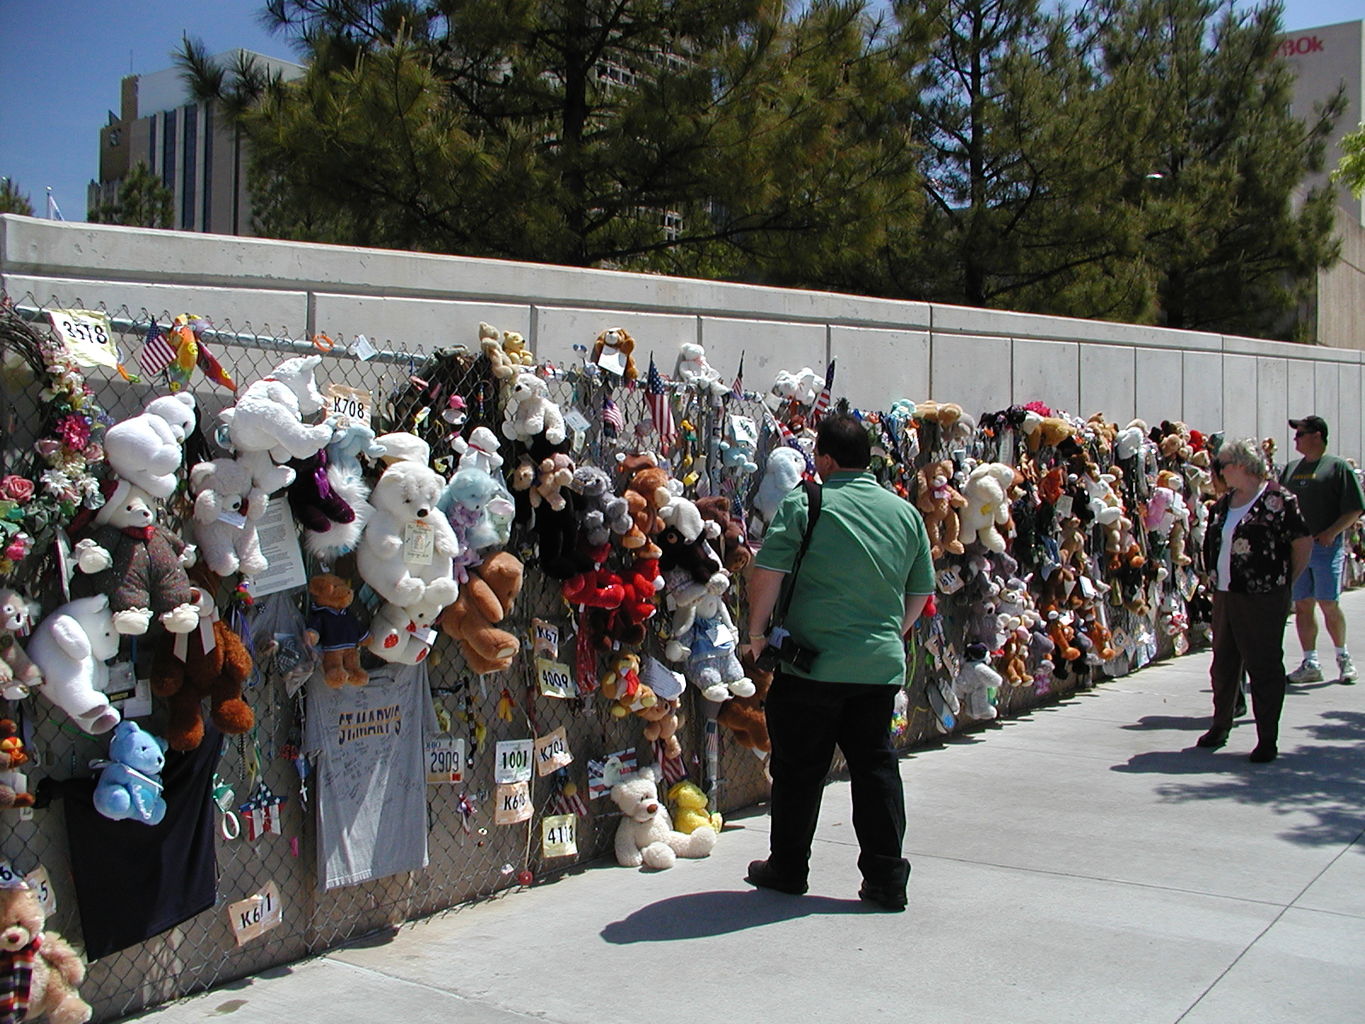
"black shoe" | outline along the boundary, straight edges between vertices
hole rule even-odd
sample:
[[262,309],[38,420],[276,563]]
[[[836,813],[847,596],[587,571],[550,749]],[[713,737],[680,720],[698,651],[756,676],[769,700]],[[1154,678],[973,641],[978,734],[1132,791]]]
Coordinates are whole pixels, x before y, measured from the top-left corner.
[[1196,740],[1196,746],[1211,749],[1215,749],[1223,747],[1226,743],[1228,736],[1227,730],[1211,729]]
[[1258,745],[1249,755],[1248,760],[1253,763],[1268,763],[1274,761],[1278,755],[1278,751],[1276,747]]
[[796,881],[785,877],[773,870],[766,859],[751,861],[744,881],[754,886],[793,895],[803,895],[809,890],[805,881]]
[[1240,718],[1246,715],[1248,711],[1247,702],[1245,696],[1239,692],[1234,709],[1234,717]]
[[858,893],[859,899],[888,912],[903,912],[907,906],[907,895],[904,887],[898,887],[891,885],[879,885],[864,881],[861,886]]

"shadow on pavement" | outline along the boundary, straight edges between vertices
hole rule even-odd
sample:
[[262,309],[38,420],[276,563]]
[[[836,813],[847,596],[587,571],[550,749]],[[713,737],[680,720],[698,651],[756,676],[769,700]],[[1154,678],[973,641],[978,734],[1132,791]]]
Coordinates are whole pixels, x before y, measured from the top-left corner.
[[817,896],[796,897],[759,890],[713,891],[680,895],[642,907],[624,919],[608,923],[600,932],[605,941],[615,944],[685,940],[725,934],[812,915],[867,913],[867,908],[856,899],[842,900]]
[[1202,732],[1208,728],[1209,720],[1208,715],[1195,717],[1179,716],[1149,715],[1141,718],[1136,722],[1120,727],[1125,730],[1136,731],[1154,729],[1185,730],[1198,730]]

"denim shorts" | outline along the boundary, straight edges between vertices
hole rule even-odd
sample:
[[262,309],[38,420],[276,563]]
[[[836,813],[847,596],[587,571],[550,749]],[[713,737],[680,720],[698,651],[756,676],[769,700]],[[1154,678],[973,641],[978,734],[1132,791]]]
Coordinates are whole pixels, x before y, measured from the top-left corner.
[[1345,553],[1343,535],[1339,535],[1331,545],[1324,546],[1314,541],[1311,556],[1307,567],[1294,583],[1292,596],[1295,601],[1310,599],[1325,601],[1337,601],[1340,595]]

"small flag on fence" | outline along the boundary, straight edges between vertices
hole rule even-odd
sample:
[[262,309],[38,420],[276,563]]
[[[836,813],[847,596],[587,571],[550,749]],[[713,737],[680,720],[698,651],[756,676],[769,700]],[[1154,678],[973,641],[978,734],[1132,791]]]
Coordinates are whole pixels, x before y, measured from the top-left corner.
[[818,423],[831,406],[832,398],[832,389],[835,371],[835,362],[832,358],[827,367],[824,386],[816,398],[811,411],[811,421],[813,425]]
[[165,332],[154,320],[148,327],[142,348],[138,356],[138,364],[142,371],[149,376],[153,376],[164,370],[176,356],[177,350],[168,340]]
[[673,418],[670,397],[664,387],[663,382],[651,353],[649,368],[646,383],[646,402],[660,439],[660,446],[666,453],[670,443],[676,436],[676,430]]
[[624,419],[619,408],[609,395],[604,397],[602,411],[603,435],[610,439],[616,439],[624,428]]
[[743,399],[743,379],[744,351],[742,351],[738,369],[731,388],[731,394],[734,399]]
[[663,785],[671,785],[687,777],[686,767],[681,756],[668,757],[666,753],[666,741],[660,739],[653,742],[653,749],[655,764],[659,768]]

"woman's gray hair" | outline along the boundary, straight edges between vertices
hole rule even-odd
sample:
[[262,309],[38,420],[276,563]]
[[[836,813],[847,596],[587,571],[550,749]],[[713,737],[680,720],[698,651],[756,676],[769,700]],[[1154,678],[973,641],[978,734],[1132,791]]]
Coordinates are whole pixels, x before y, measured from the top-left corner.
[[1236,464],[1261,481],[1269,477],[1269,469],[1259,443],[1255,438],[1242,438],[1224,442],[1217,452],[1217,461],[1224,464]]

